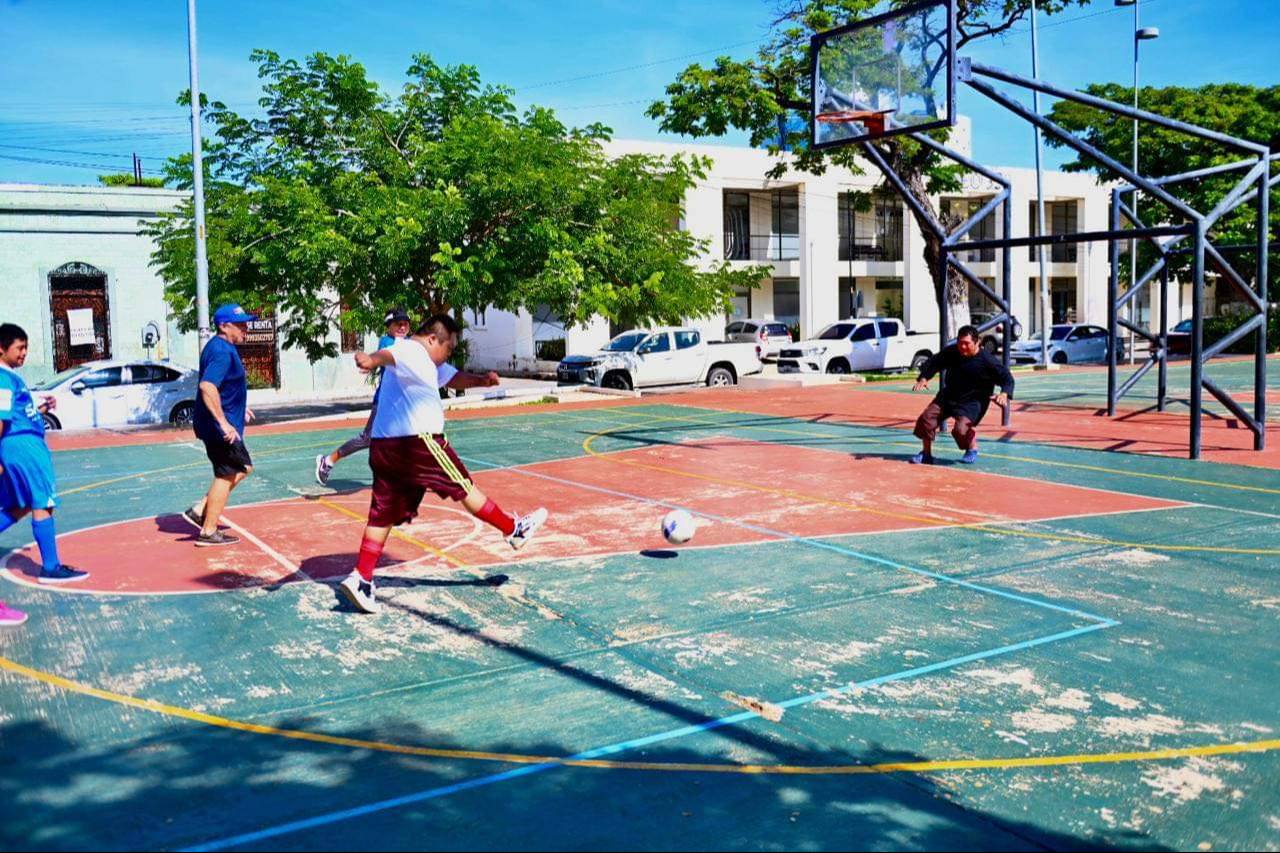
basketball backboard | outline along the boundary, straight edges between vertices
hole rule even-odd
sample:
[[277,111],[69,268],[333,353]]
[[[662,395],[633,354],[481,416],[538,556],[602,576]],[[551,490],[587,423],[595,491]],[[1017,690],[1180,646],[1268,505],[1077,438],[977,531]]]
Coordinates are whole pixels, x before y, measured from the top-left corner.
[[810,49],[812,114],[811,145],[815,148],[828,148],[898,134],[954,125],[955,121],[955,0],[925,0],[812,36]]

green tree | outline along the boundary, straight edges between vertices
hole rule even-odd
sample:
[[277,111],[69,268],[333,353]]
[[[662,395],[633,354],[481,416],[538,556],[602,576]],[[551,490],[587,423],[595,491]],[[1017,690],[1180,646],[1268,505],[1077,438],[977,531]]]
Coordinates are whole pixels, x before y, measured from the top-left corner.
[[[473,66],[441,66],[423,54],[415,57],[399,94],[386,94],[351,58],[317,53],[300,62],[259,50],[252,54],[263,80],[262,117],[246,118],[213,101],[206,114],[214,129],[205,160],[211,301],[234,301],[277,312],[286,346],[304,349],[312,359],[334,354],[333,326],[362,330],[377,328],[384,308],[398,304],[423,313],[492,307],[507,311],[547,304],[571,325],[601,316],[626,325],[680,320],[725,310],[734,291],[758,283],[760,270],[735,270],[723,263],[703,269],[694,263],[708,243],[678,228],[685,191],[705,176],[706,160],[686,157],[605,156],[609,130],[599,125],[568,129],[548,110],[535,107],[518,114],[507,88],[483,84]],[[164,278],[169,305],[187,328],[194,327],[193,213],[190,204],[149,229],[158,244],[152,260]],[[170,161],[170,178],[176,186],[191,187],[191,157]]]
[[[1280,86],[1258,87],[1243,84],[1227,83],[1196,87],[1143,88],[1139,94],[1142,108],[1163,116],[1266,145],[1273,151],[1280,150]],[[1171,175],[1238,161],[1247,153],[1177,131],[1145,123],[1140,126],[1139,159],[1143,175]],[[1132,120],[1074,102],[1056,101],[1048,116],[1113,159],[1128,164],[1132,155]],[[1169,193],[1202,213],[1211,210],[1244,175],[1242,171],[1167,185]],[[1209,235],[1219,245],[1240,245],[1256,241],[1256,207],[1247,204],[1222,218]],[[1182,216],[1151,197],[1140,198],[1140,216],[1148,225],[1181,222]],[[1132,103],[1134,89],[1113,83],[1087,86],[1086,93],[1122,103]],[[1069,171],[1089,171],[1106,180],[1116,177],[1108,168],[1089,158],[1081,157],[1063,167]],[[1234,254],[1246,279],[1256,259],[1256,252]],[[1280,208],[1274,191],[1270,214],[1272,234],[1280,230]],[[1184,276],[1189,273],[1190,257],[1183,255],[1174,257],[1173,272]],[[1139,259],[1153,260],[1149,252]],[[1051,136],[1048,143],[1061,147]],[[1274,274],[1269,286],[1276,287]]]
[[[768,148],[778,159],[774,175],[792,168],[820,175],[831,164],[859,173],[863,170],[855,147],[815,151],[808,148],[809,39],[814,34],[867,17],[885,8],[882,0],[783,0],[770,26],[769,34],[752,60],[737,60],[721,55],[710,68],[692,63],[666,89],[666,99],[651,104],[647,115],[660,120],[662,129],[695,137],[720,136],[733,129],[749,132],[752,146]],[[874,143],[889,165],[903,177],[913,197],[950,231],[964,221],[958,215],[942,217],[931,195],[959,190],[963,170],[919,143],[900,136]],[[1030,0],[958,0],[957,50],[978,40],[1001,36],[1026,19],[1030,9]],[[923,256],[931,275],[939,308],[950,305],[948,336],[969,319],[967,281],[942,263],[941,241],[933,236],[924,218],[912,211],[923,235]],[[926,61],[914,56],[909,64],[909,89],[933,89],[933,79],[943,71],[935,56]],[[1043,0],[1038,4],[1042,14],[1053,15],[1071,6],[1086,6],[1091,0]],[[891,9],[910,5],[913,0],[889,0]],[[945,139],[945,132],[937,132],[933,138]]]
[[98,176],[99,181],[103,186],[112,187],[132,187],[165,188],[165,179],[156,177],[142,177],[140,184],[133,174],[106,174]]

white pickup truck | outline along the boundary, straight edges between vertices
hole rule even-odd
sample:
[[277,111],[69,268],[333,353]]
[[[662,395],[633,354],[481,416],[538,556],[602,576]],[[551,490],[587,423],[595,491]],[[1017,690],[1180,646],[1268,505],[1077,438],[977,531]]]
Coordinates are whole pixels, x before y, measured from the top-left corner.
[[936,335],[907,332],[901,320],[890,318],[861,318],[841,321],[828,326],[814,338],[801,341],[780,351],[778,362],[778,373],[817,373],[844,374],[863,371],[908,369],[917,370],[933,355],[933,348],[928,344],[936,341]]
[[586,384],[622,390],[663,385],[704,383],[711,386],[735,385],[740,377],[762,371],[758,344],[707,342],[699,330],[682,327],[663,327],[646,330],[632,330],[616,336],[598,352],[586,355],[569,355],[561,361],[556,372],[559,384]]

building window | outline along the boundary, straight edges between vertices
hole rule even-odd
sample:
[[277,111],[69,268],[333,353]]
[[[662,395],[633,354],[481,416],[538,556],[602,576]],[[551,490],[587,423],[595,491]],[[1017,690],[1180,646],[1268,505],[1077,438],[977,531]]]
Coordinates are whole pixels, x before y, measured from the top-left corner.
[[[987,198],[972,199],[968,198],[942,198],[940,208],[944,220],[957,219],[956,226],[966,221],[978,212],[991,199]],[[995,239],[997,235],[995,213],[994,209],[971,229],[963,241]],[[962,262],[994,263],[996,259],[996,248],[984,248],[982,249],[958,252],[957,255]]]
[[903,259],[902,225],[902,204],[894,194],[876,193],[869,198],[866,193],[846,192],[840,194],[838,201],[839,259],[847,262],[860,260],[897,262]]
[[751,317],[752,303],[752,289],[737,290],[730,300],[730,308],[726,318],[727,322],[739,321]]
[[745,192],[724,192],[723,222],[724,234],[724,255],[727,260],[749,260],[751,256],[750,217],[750,195]]
[[772,193],[772,223],[768,260],[795,260],[799,258],[799,197],[796,191],[780,191]]
[[[1049,234],[1070,234],[1078,231],[1078,202],[1074,200],[1045,202],[1045,218]],[[1052,245],[1048,260],[1054,263],[1073,263],[1077,261],[1078,253],[1077,243]],[[1036,200],[1030,200],[1029,205],[1031,236],[1038,236],[1038,216]],[[1038,247],[1032,245],[1028,254],[1032,261],[1038,261]]]
[[775,279],[773,283],[773,312],[775,320],[785,323],[789,326],[797,325],[799,321],[800,308],[799,279]]
[[[1049,289],[1051,320],[1053,324],[1075,323],[1080,321],[1077,303],[1077,279],[1073,277],[1050,277],[1049,282]],[[1032,319],[1031,332],[1038,331],[1041,327],[1041,317],[1039,295],[1039,277],[1031,277],[1029,281],[1029,302],[1031,309],[1028,313]]]
[[470,325],[474,328],[483,329],[487,326],[487,308],[470,309],[471,321]]

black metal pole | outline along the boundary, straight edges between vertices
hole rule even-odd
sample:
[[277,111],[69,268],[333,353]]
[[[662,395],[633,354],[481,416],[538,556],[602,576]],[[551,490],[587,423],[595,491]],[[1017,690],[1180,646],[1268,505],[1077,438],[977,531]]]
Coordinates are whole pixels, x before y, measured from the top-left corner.
[[1169,266],[1166,262],[1162,270],[1162,278],[1160,300],[1160,361],[1158,375],[1157,402],[1157,411],[1164,412],[1166,408],[1167,388],[1168,342],[1168,290],[1170,282]]
[[[1010,366],[1010,350],[1013,342],[1012,297],[1012,246],[1006,245],[1002,250],[1002,284],[1005,318],[1003,329],[1002,363],[1006,373]],[[1006,187],[1002,211],[1002,225],[1003,235],[1007,240],[1012,230],[1012,194]],[[1002,425],[1007,427],[1011,425],[1013,404],[1011,399],[1004,408],[1002,415]]]
[[1205,235],[1202,222],[1198,220],[1194,224],[1193,238],[1194,244],[1193,281],[1193,310],[1191,344],[1190,458],[1199,460],[1201,453],[1201,428],[1203,393],[1203,308],[1205,273]]
[[1255,360],[1255,419],[1261,428],[1255,433],[1254,449],[1259,451],[1264,450],[1266,438],[1267,342],[1267,310],[1270,300],[1268,270],[1269,235],[1270,228],[1269,191],[1272,179],[1270,157],[1259,179],[1258,208],[1258,224],[1257,285],[1262,301],[1263,322],[1256,333]]
[[[1118,338],[1117,315],[1117,308],[1120,243],[1116,236],[1120,231],[1120,200],[1117,192],[1113,191],[1111,195],[1110,214],[1110,227],[1112,235],[1109,241],[1109,257],[1110,267],[1108,280],[1107,313],[1108,346],[1107,353],[1108,416],[1114,417],[1116,413],[1117,395],[1117,363],[1116,342]],[[1046,325],[1044,333],[1049,333]]]

